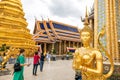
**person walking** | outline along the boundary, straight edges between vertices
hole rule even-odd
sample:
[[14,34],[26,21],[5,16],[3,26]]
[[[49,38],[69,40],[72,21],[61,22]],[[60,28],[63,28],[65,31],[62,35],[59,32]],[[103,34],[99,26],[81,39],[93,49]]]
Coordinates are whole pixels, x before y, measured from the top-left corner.
[[48,52],[46,56],[48,64],[49,63],[50,63],[51,58],[51,54],[50,53],[52,52]]
[[24,70],[24,66],[29,66],[31,64],[25,63],[25,59],[24,54],[25,50],[24,49],[20,49],[20,54],[19,54],[17,59],[16,62],[19,62],[21,67],[21,70],[16,72],[14,70],[13,76],[13,80],[24,80],[24,74],[23,76]]
[[2,63],[3,59],[1,53],[0,56],[0,65]]
[[37,69],[39,62],[40,55],[39,57],[38,52],[35,52],[33,63],[33,75],[37,76],[37,75],[36,72],[37,74]]
[[43,53],[41,53],[40,62],[40,71],[42,72],[43,71],[44,59],[45,57]]

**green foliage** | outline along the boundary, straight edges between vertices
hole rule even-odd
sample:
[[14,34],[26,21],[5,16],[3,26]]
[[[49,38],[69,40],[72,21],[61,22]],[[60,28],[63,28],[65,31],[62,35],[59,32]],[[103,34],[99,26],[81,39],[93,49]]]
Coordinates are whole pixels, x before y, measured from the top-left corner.
[[54,48],[52,51],[53,54],[56,54],[56,50]]
[[68,55],[72,55],[74,53],[71,52],[67,52]]
[[0,51],[5,51],[10,48],[10,46],[6,46],[6,44],[2,44],[1,48],[0,46]]

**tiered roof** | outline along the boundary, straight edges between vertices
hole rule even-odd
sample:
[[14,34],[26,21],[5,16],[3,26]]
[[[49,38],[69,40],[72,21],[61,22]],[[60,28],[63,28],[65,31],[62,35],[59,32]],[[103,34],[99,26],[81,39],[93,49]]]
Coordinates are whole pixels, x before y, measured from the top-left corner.
[[61,40],[72,41],[76,42],[80,42],[80,35],[78,31],[78,28],[74,26],[69,25],[54,21],[48,21],[42,20],[44,21],[37,21],[36,19],[34,31],[34,36],[33,37],[35,41],[40,42],[45,42],[50,43],[59,42]]

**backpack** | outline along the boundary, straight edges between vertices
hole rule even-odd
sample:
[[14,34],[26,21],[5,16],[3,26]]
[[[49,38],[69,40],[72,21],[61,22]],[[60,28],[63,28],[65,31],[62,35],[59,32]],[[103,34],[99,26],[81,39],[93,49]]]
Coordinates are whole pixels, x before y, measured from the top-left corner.
[[18,58],[17,59],[17,60],[15,64],[14,65],[14,72],[22,71],[21,70],[22,66],[21,68],[20,63],[20,62]]

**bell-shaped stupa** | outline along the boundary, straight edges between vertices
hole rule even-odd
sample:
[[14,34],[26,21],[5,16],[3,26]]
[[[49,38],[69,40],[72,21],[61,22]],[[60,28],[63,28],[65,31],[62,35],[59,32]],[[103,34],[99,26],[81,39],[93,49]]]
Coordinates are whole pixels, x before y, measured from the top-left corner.
[[25,18],[24,17],[25,13],[23,11],[22,7],[21,0],[0,0],[0,47],[2,44],[6,44],[6,45],[18,48],[30,49],[35,47],[35,43],[32,39],[32,34],[31,36],[30,31],[31,30],[27,29],[27,25],[28,25]]

